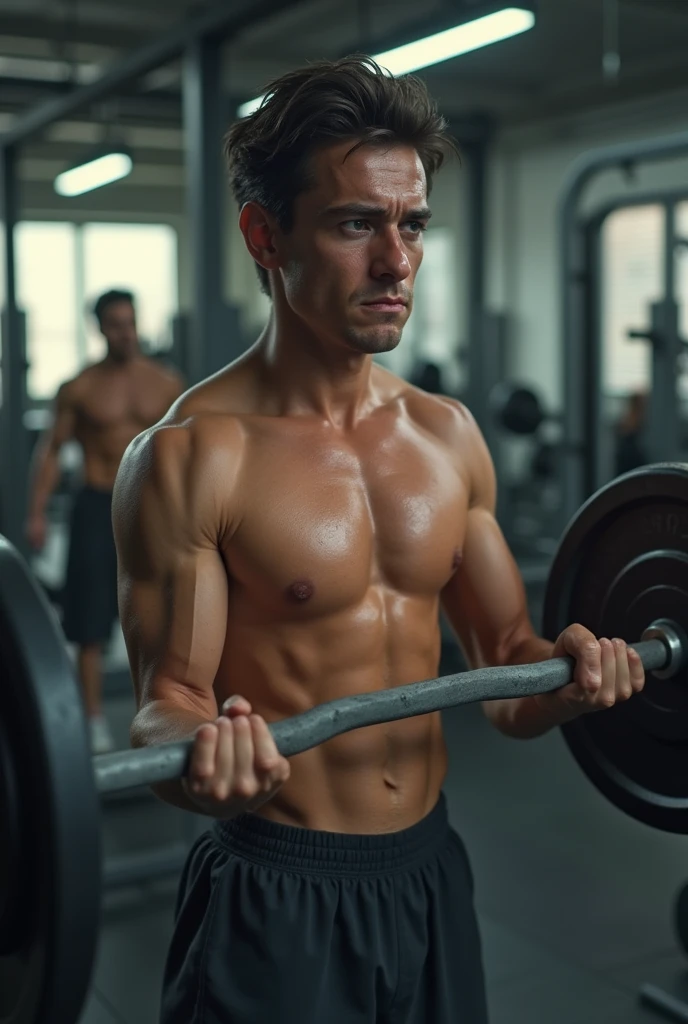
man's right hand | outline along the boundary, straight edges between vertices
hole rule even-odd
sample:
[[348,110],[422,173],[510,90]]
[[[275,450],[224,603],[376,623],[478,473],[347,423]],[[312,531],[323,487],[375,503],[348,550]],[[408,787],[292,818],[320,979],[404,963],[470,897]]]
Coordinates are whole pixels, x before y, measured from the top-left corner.
[[270,800],[289,777],[290,767],[288,760],[280,755],[265,720],[259,715],[252,714],[251,704],[242,697],[232,697],[223,706],[223,714],[213,722],[202,725],[196,732],[188,776],[183,781],[184,789],[190,799],[206,814],[215,818],[228,819],[249,810],[253,810]]
[[44,547],[47,533],[47,520],[44,514],[30,516],[26,525],[26,536],[29,543],[33,550],[39,551]]

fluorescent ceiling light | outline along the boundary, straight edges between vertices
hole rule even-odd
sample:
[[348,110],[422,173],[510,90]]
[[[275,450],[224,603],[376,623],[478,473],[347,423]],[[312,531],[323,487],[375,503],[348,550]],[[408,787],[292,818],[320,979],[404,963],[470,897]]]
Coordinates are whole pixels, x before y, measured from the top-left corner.
[[[372,59],[396,76],[406,74],[441,62],[522,33],[532,28],[535,22],[534,11],[522,7],[511,6],[393,49],[376,54]],[[239,117],[246,117],[259,108],[266,96],[261,96],[240,106],[237,111]]]
[[102,155],[62,173],[56,177],[54,184],[55,191],[60,195],[68,197],[74,197],[126,177],[132,171],[133,163],[131,158],[126,152],[114,151]]
[[527,31],[534,26],[535,17],[532,11],[516,7],[510,7],[505,9],[379,54],[374,59],[394,75],[403,75],[441,62]]

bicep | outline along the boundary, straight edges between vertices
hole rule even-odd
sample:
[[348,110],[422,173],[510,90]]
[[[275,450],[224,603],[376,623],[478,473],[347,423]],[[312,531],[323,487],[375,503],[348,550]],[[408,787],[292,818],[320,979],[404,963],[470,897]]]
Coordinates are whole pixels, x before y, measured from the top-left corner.
[[474,506],[468,513],[462,563],[441,594],[442,607],[459,639],[470,664],[474,666],[504,663],[508,652],[519,639],[532,632],[523,582],[515,561],[492,511],[481,506]]
[[470,479],[470,496],[461,564],[441,594],[443,609],[461,643],[467,658],[472,665],[502,664],[515,644],[523,637],[532,633],[525,590],[520,572],[496,519],[496,481],[492,460],[484,440],[473,419],[469,416],[464,444]]
[[217,714],[213,685],[224,647],[227,617],[228,581],[224,564],[198,492],[190,500],[183,477],[166,471],[139,457],[124,463],[119,475],[113,502],[113,521],[119,564],[118,584],[121,619],[139,705],[155,700],[169,700],[212,719]]

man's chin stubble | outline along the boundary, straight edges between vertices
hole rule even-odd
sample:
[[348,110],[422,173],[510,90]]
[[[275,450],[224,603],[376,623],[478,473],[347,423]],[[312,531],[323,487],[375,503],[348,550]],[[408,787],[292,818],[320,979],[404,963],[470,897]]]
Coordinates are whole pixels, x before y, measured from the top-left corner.
[[347,339],[352,347],[357,351],[363,354],[373,355],[388,352],[394,350],[399,344],[401,340],[401,330],[395,329],[383,334],[376,334],[365,332],[350,332]]

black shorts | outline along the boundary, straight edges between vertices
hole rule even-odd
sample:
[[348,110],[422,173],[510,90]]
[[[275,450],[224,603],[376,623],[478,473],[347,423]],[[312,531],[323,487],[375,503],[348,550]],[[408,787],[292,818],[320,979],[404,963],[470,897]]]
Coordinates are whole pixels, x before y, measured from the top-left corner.
[[76,495],[71,514],[66,575],[61,600],[63,614],[62,624],[67,640],[81,646],[106,642],[110,637],[113,625],[118,616],[117,593],[117,559],[111,520],[112,493],[84,486]]
[[449,825],[443,796],[433,811],[417,825],[398,833],[360,836],[306,830],[273,823],[252,814],[215,825],[193,846],[181,880],[175,929],[165,969],[161,1024],[377,1024],[486,1024],[487,1014],[480,939],[473,904],[473,879],[464,844]]

